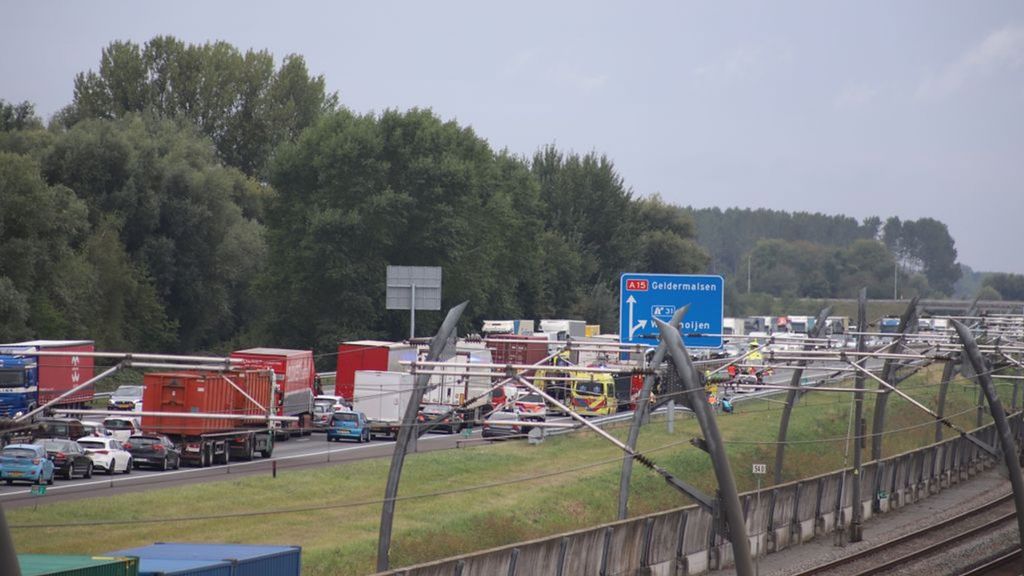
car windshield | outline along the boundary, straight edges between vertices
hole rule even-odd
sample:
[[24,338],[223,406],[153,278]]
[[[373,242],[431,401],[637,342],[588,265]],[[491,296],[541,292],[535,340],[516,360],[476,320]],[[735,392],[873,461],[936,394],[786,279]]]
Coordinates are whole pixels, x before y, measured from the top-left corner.
[[337,412],[333,416],[332,422],[358,422],[358,417],[356,413]]
[[104,424],[106,428],[113,430],[131,430],[133,427],[131,421],[127,420],[106,420]]
[[78,441],[80,446],[86,449],[106,449],[105,443],[98,441]]
[[34,443],[41,446],[48,451],[68,451],[71,447],[72,443],[70,441],[62,440],[39,440]]
[[129,398],[141,398],[143,394],[143,387],[135,385],[122,385],[113,394],[114,397]]
[[54,435],[61,436],[67,436],[70,434],[68,425],[66,423],[58,422],[44,422],[44,428],[50,433]]
[[152,445],[161,444],[161,440],[158,438],[137,436],[130,439],[131,445],[147,446]]
[[600,395],[604,392],[602,384],[598,382],[579,382],[576,387],[577,394],[590,395]]
[[37,453],[31,449],[25,448],[5,448],[0,454],[0,456],[19,458],[33,458],[37,457]]

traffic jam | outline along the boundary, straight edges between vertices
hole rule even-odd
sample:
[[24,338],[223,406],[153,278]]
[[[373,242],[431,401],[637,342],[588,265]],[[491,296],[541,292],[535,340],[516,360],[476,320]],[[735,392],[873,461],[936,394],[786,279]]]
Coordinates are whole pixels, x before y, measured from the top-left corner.
[[[32,341],[0,345],[0,416],[12,417],[18,425],[1,433],[0,478],[5,485],[51,486],[55,481],[208,467],[270,458],[313,448],[308,442],[322,434],[328,445],[342,442],[360,444],[397,438],[418,376],[430,376],[415,418],[420,432],[495,440],[522,439],[573,426],[567,416],[598,418],[634,409],[653,350],[645,346],[624,346],[617,336],[599,335],[599,328],[577,320],[541,320],[537,330],[531,320],[485,321],[480,334],[457,340],[453,355],[441,362],[427,363],[425,344],[366,340],[339,343],[335,371],[316,374],[313,351],[272,348],[243,349],[204,365],[193,356],[178,368],[163,360],[162,369],[143,372],[141,382],[121,385],[109,394],[96,394],[88,383],[98,380],[93,341]],[[724,319],[725,345],[693,355],[701,369],[710,403],[729,405],[728,396],[750,390],[771,371],[759,368],[758,338],[799,337],[814,318],[796,317]],[[663,403],[679,391],[681,384],[663,369],[656,374],[652,394]],[[830,318],[829,332],[841,340],[847,324],[845,318]]]

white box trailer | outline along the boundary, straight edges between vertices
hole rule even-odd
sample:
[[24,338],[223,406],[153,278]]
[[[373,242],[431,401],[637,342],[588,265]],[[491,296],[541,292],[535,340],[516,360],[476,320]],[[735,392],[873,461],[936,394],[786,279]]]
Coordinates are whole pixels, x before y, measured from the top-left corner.
[[[453,405],[451,406],[466,404],[460,411],[466,420],[476,419],[480,416],[479,409],[489,405],[489,391],[493,384],[490,376],[480,375],[489,369],[472,369],[473,365],[493,363],[492,350],[482,342],[458,341],[456,345],[456,355],[446,361],[454,365],[450,367],[438,367],[437,370],[445,373],[432,376],[430,382],[431,388],[425,391],[423,403]],[[478,374],[467,374],[474,371]]]
[[353,410],[364,413],[368,421],[371,436],[382,435],[397,437],[403,417],[411,399],[414,387],[414,376],[410,373],[383,371],[361,371],[355,371],[353,399]]
[[540,320],[540,332],[547,334],[553,340],[564,340],[568,337],[575,339],[580,339],[585,337],[586,333],[586,322],[583,320],[574,320],[561,319],[557,320]]
[[525,319],[517,319],[515,320],[484,320],[481,331],[484,336],[495,336],[504,334],[525,335],[532,335],[534,332],[534,321]]
[[728,340],[730,336],[741,336],[745,335],[745,319],[741,318],[731,318],[727,317],[723,319],[723,336],[725,340]]

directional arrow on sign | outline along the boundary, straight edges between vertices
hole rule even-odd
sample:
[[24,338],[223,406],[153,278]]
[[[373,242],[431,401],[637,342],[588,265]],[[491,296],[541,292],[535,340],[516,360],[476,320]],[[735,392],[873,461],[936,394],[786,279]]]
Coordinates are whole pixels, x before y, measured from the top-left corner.
[[629,316],[628,325],[630,328],[630,339],[632,339],[636,331],[647,326],[647,320],[641,320],[634,325],[634,308],[637,300],[631,295],[626,300],[629,306],[628,311],[629,309],[628,318]]

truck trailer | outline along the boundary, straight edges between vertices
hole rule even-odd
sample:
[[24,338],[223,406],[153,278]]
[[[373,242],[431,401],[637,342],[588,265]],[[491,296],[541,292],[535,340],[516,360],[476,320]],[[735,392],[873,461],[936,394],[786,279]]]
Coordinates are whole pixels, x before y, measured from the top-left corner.
[[[19,413],[27,413],[94,377],[94,357],[86,355],[54,356],[36,354],[41,351],[72,352],[94,352],[94,342],[90,340],[34,340],[0,345],[0,416],[11,417]],[[82,407],[94,398],[94,390],[91,385],[60,401],[59,407]]]
[[417,359],[418,352],[416,347],[407,343],[370,340],[342,342],[338,347],[334,394],[342,397],[349,401],[354,401],[355,375],[357,371],[408,372],[408,368],[403,368],[401,362],[411,362]]
[[242,367],[247,370],[272,370],[278,391],[276,395],[277,403],[275,411],[277,416],[294,416],[299,418],[299,422],[290,424],[286,429],[279,429],[278,433],[286,437],[294,433],[307,434],[313,430],[313,399],[316,394],[314,381],[316,377],[312,351],[274,348],[254,348],[231,352],[230,357],[243,360]]
[[225,373],[187,371],[144,374],[144,399],[145,413],[160,412],[170,414],[166,416],[143,415],[142,427],[145,431],[163,434],[169,437],[180,451],[182,461],[200,467],[229,463],[231,459],[251,460],[255,452],[266,458],[272,456],[274,445],[274,429],[269,423],[256,420],[217,418],[197,418],[179,414],[264,415],[273,412],[275,379],[269,369]]
[[388,436],[396,439],[403,417],[411,399],[414,386],[414,376],[410,373],[387,371],[361,370],[354,373],[354,383],[353,410],[364,413],[368,422],[371,438],[378,436]]

